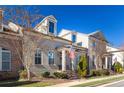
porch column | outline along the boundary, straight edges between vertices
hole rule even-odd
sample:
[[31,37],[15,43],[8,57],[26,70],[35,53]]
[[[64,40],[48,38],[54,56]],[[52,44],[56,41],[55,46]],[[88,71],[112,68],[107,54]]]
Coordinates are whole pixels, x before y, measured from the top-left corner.
[[108,67],[111,71],[112,63],[112,56],[109,56],[109,67]]
[[108,68],[108,57],[106,55],[105,60],[105,66],[107,70]]
[[66,71],[66,53],[64,49],[62,51],[62,71]]

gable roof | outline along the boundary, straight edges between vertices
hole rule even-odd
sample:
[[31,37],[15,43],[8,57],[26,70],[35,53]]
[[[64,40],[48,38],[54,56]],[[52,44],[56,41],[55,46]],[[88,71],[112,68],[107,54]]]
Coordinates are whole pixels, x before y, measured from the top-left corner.
[[52,15],[48,15],[50,16],[47,16],[41,19],[40,22],[36,22],[39,23],[33,28],[35,29],[41,25],[43,21],[44,22],[46,19],[50,19],[50,18],[55,20],[55,22],[57,22],[56,18]]
[[97,31],[93,32],[87,35],[93,37],[94,37],[94,38],[102,40],[108,43],[108,42],[105,37],[101,31]]

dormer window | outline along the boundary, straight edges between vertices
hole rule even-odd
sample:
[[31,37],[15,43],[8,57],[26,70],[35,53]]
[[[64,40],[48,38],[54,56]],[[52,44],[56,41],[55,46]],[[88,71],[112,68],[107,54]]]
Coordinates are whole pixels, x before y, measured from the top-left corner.
[[49,32],[54,34],[54,23],[50,21],[49,22]]
[[72,34],[72,42],[75,43],[76,41],[76,35],[74,34]]

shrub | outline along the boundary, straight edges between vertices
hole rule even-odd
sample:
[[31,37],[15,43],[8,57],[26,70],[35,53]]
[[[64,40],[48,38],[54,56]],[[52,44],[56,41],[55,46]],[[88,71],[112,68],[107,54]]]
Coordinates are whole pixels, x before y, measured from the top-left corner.
[[91,73],[92,76],[101,76],[101,71],[99,70],[92,70]]
[[91,76],[101,76],[106,75],[110,75],[110,71],[106,69],[101,69],[103,70],[92,70],[91,72]]
[[85,77],[87,74],[87,60],[85,55],[82,55],[79,61],[78,68],[78,75],[81,77]]
[[110,71],[107,69],[103,69],[102,72],[103,75],[110,75]]
[[123,71],[122,64],[119,62],[115,62],[112,67],[113,71],[116,73],[122,73]]
[[61,73],[60,77],[61,75],[61,79],[68,79],[68,75],[65,73]]
[[0,80],[5,80],[13,78],[17,78],[10,73],[12,72],[2,71],[4,72],[0,73]]
[[22,79],[27,79],[27,73],[26,69],[24,70],[19,71],[19,78]]
[[50,72],[44,72],[42,75],[43,77],[48,78],[50,77]]
[[67,73],[57,72],[55,72],[53,73],[56,78],[64,79],[68,79],[68,77]]

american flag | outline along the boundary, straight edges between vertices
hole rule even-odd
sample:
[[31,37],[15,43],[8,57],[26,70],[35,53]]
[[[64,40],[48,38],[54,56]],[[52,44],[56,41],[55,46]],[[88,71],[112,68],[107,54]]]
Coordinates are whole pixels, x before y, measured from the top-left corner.
[[69,55],[70,58],[73,59],[75,58],[75,53],[73,48],[71,47]]

